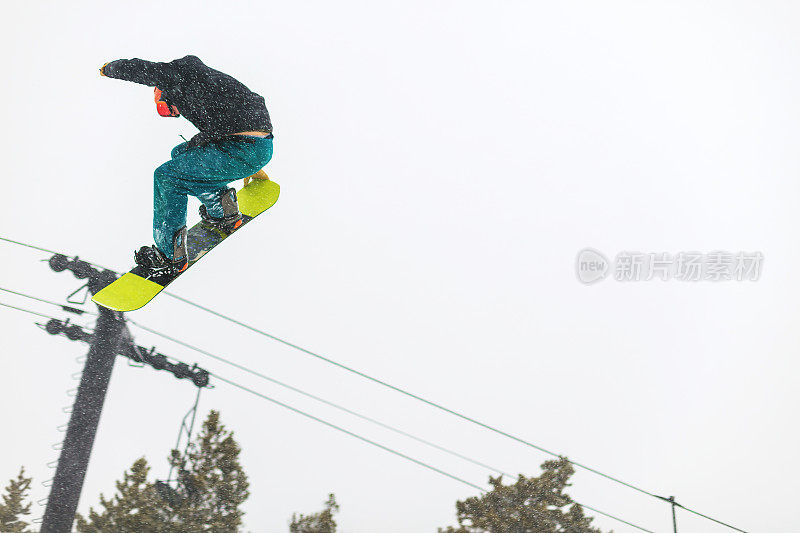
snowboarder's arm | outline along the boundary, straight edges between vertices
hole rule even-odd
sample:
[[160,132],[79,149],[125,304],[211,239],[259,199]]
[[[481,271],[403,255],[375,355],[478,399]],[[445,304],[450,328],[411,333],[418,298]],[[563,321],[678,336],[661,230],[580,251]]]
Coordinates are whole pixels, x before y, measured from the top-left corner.
[[168,63],[147,61],[141,59],[136,58],[132,59],[121,59],[109,62],[101,68],[101,74],[105,76],[150,86],[154,86],[166,87],[173,84],[177,79],[178,75],[172,65]]

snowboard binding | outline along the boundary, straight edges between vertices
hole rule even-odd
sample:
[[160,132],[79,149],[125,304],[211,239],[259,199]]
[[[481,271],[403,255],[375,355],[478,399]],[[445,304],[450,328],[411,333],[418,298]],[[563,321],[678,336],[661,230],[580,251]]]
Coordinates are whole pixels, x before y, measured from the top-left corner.
[[161,285],[166,285],[188,268],[187,235],[187,230],[185,226],[177,231],[173,237],[173,260],[169,258],[155,246],[144,246],[134,253],[134,258],[138,275]]
[[200,206],[200,215],[204,224],[209,227],[219,230],[226,234],[232,233],[242,225],[243,221],[238,205],[235,188],[229,188],[222,191],[219,196],[219,200],[222,206],[223,214],[221,218],[214,217],[208,214],[205,204]]

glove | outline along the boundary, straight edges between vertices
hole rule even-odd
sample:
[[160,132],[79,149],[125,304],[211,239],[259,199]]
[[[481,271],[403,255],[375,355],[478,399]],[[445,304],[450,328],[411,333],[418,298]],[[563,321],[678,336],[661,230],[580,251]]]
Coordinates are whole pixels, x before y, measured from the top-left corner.
[[104,69],[109,63],[107,62],[99,69],[100,75],[104,77],[108,77],[107,76],[104,71]]
[[247,186],[250,181],[254,179],[270,180],[269,179],[269,178],[265,171],[262,169],[256,173],[252,175],[245,178],[244,179],[244,185],[242,186]]

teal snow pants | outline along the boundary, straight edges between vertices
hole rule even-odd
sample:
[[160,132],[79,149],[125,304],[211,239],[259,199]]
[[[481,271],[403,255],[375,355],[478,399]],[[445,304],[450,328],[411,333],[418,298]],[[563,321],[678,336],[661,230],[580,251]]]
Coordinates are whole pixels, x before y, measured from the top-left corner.
[[154,206],[153,233],[156,246],[169,258],[173,259],[173,237],[177,231],[187,224],[187,195],[195,196],[204,204],[209,215],[222,218],[223,213],[220,196],[230,182],[247,177],[257,172],[271,160],[273,149],[273,138],[250,136],[232,136],[205,145],[194,147],[182,142],[172,150],[171,159],[157,168],[154,173]]

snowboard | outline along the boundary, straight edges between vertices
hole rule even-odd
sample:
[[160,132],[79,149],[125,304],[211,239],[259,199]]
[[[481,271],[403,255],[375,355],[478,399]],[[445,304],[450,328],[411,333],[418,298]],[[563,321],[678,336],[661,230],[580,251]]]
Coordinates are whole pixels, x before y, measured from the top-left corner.
[[96,303],[112,310],[123,312],[132,311],[142,308],[160,293],[169,283],[182,276],[198,261],[227,238],[242,231],[243,227],[260,214],[274,205],[278,200],[280,188],[277,183],[268,179],[253,179],[237,192],[237,199],[242,218],[242,225],[233,232],[229,234],[200,222],[191,227],[187,232],[187,249],[190,263],[187,268],[164,286],[141,276],[138,266],[95,294],[91,299]]

